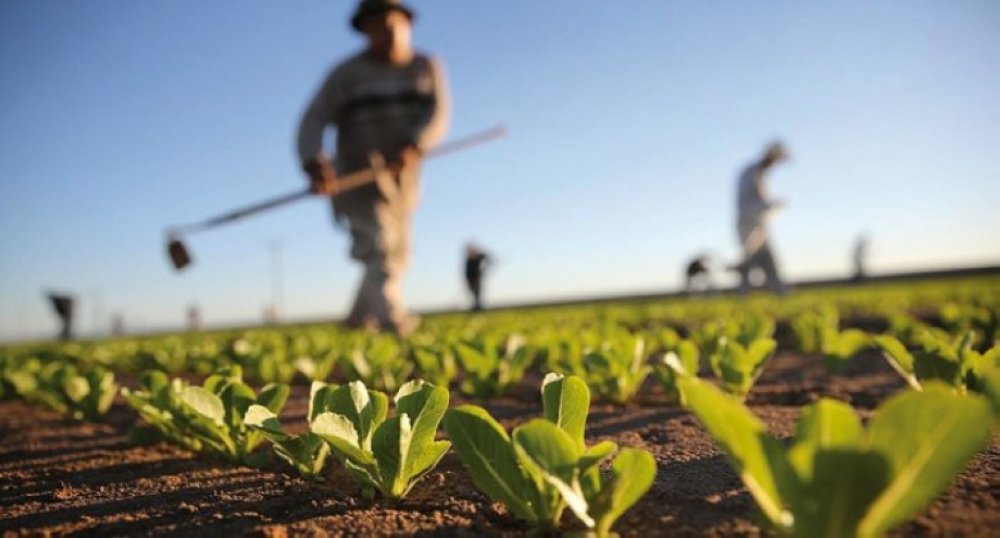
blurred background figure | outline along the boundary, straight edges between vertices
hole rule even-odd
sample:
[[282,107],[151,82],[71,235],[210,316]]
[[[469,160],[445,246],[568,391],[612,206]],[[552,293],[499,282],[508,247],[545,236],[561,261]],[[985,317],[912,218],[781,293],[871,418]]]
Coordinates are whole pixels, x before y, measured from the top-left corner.
[[[338,193],[338,174],[347,174],[371,167],[373,156],[391,166],[378,176],[377,184],[347,191],[332,198],[336,222],[349,225],[352,242],[350,256],[366,266],[353,308],[345,322],[348,327],[382,329],[405,337],[415,329],[419,319],[407,312],[402,301],[402,280],[410,255],[411,220],[417,204],[422,155],[444,137],[449,118],[449,96],[440,61],[412,49],[412,24],[416,13],[398,0],[362,0],[351,19],[352,28],[366,37],[366,47],[333,68],[315,95],[301,121],[298,136],[298,153],[314,193],[329,196]],[[328,126],[336,126],[336,154],[333,160],[324,149],[324,132]]]
[[112,320],[111,332],[114,337],[123,336],[126,332],[124,316],[122,313],[118,312],[113,315]]
[[867,234],[861,234],[858,238],[855,244],[852,254],[854,269],[854,280],[859,282],[864,280],[867,276],[866,266],[869,253],[869,246],[870,242]]
[[73,332],[72,325],[75,300],[73,296],[59,293],[50,292],[47,297],[52,307],[60,321],[60,327],[59,338],[64,341],[70,341],[73,337]]
[[482,302],[482,281],[485,272],[492,262],[491,258],[476,245],[472,243],[467,243],[465,250],[465,279],[473,300],[472,311],[480,311],[483,309]]
[[713,287],[710,265],[710,257],[704,254],[701,254],[690,261],[687,265],[685,271],[685,291],[689,293],[703,292],[707,293],[712,291]]
[[769,243],[768,222],[777,210],[784,206],[786,202],[769,199],[767,174],[776,164],[788,159],[788,151],[781,142],[773,142],[768,146],[760,159],[747,167],[740,176],[738,182],[738,209],[737,229],[742,251],[742,261],[733,268],[740,273],[740,291],[748,291],[751,287],[751,273],[756,271],[763,274],[764,284],[776,293],[785,293],[785,286],[781,278]]
[[198,305],[193,304],[188,306],[186,313],[188,331],[195,332],[201,330],[202,324],[202,320],[200,308]]

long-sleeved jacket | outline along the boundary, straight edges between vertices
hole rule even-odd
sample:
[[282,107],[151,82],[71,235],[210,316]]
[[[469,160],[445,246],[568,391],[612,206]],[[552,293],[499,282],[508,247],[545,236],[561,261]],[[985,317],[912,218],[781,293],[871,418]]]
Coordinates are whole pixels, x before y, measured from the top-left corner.
[[338,174],[346,174],[368,166],[369,153],[376,150],[391,162],[406,145],[415,145],[424,150],[430,149],[444,136],[450,116],[449,92],[440,60],[417,53],[408,65],[396,65],[383,62],[364,51],[346,60],[332,70],[309,105],[301,121],[298,134],[298,154],[303,163],[316,159],[329,159],[323,148],[323,137],[326,126],[336,126],[336,156],[332,161]]
[[776,203],[769,198],[767,184],[766,169],[763,163],[758,162],[747,167],[739,178],[737,199],[737,230],[744,253],[747,257],[754,253],[768,241],[768,235],[767,222],[776,209]]

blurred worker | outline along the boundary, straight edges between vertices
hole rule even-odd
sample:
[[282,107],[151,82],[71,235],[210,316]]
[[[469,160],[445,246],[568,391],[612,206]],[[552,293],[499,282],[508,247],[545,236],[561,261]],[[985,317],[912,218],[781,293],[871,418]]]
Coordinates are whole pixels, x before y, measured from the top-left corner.
[[[407,313],[402,303],[402,278],[410,253],[410,221],[418,200],[421,156],[445,135],[449,113],[448,90],[440,60],[415,51],[411,45],[411,25],[416,14],[399,0],[363,0],[350,21],[354,29],[366,36],[367,46],[335,67],[326,78],[302,117],[298,135],[298,152],[314,193],[321,195],[337,195],[339,176],[370,167],[373,160],[387,163],[375,183],[334,196],[333,207],[336,222],[349,228],[352,240],[350,255],[366,267],[353,308],[346,321],[347,326],[380,329],[403,335],[411,333],[419,320]],[[336,151],[333,159],[323,149],[324,129],[329,126],[336,127]]]
[[192,304],[187,307],[186,313],[187,325],[189,331],[194,332],[200,331],[202,327],[202,321],[201,310],[199,306],[195,304]]
[[73,339],[73,332],[72,328],[73,320],[73,314],[75,301],[74,297],[68,295],[56,293],[49,293],[48,297],[50,304],[58,317],[60,321],[60,326],[59,339],[66,341]]
[[784,293],[785,286],[780,276],[769,242],[768,221],[778,209],[784,206],[784,202],[770,199],[768,194],[767,173],[778,163],[788,159],[788,153],[784,145],[779,142],[774,142],[768,146],[760,159],[747,167],[738,179],[738,216],[737,227],[742,250],[742,261],[736,267],[741,277],[740,290],[745,291],[751,287],[750,273],[755,270],[763,271],[767,287],[778,293]]
[[473,299],[472,311],[480,311],[483,309],[481,296],[482,290],[482,280],[485,272],[491,262],[491,258],[479,249],[476,245],[470,243],[466,245],[465,268],[465,274],[466,282]]
[[865,279],[867,275],[866,269],[866,265],[869,249],[869,240],[868,236],[863,234],[857,240],[853,250],[854,280],[859,282]]
[[713,287],[710,268],[710,261],[707,255],[702,254],[693,259],[687,264],[685,272],[685,290],[689,293],[693,293],[701,291],[710,293]]

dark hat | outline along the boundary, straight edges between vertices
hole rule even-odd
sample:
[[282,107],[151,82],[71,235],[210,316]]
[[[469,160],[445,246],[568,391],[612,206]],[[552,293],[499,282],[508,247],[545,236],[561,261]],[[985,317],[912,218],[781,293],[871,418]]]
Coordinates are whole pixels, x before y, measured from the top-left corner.
[[412,21],[415,17],[414,11],[399,0],[362,0],[358,5],[357,9],[351,19],[351,24],[354,29],[358,31],[362,31],[361,25],[364,18],[369,15],[380,14],[392,10],[397,10],[403,13]]

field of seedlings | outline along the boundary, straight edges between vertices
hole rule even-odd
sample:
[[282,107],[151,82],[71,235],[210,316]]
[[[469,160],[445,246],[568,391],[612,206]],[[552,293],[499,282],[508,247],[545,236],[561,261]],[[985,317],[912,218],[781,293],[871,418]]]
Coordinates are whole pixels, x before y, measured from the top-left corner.
[[994,437],[1000,407],[1000,275],[815,288],[780,297],[765,295],[699,297],[430,316],[409,340],[345,330],[330,324],[193,333],[65,344],[32,344],[0,348],[0,530],[6,535],[378,535],[518,536],[525,533],[642,536],[775,534],[806,537],[996,535],[1000,526],[1000,445]]

